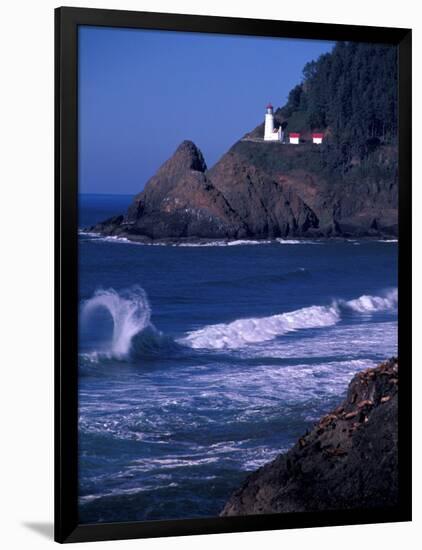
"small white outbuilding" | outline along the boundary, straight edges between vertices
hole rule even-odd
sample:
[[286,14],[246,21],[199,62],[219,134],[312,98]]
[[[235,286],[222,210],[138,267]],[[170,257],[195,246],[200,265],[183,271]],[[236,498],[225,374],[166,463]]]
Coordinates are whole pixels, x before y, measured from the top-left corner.
[[324,136],[323,133],[313,133],[312,136],[312,140],[314,144],[321,144],[323,140]]

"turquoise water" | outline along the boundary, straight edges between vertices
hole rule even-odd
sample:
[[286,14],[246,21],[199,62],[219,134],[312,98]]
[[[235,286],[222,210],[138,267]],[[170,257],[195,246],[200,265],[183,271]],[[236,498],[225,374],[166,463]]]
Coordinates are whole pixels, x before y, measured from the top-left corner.
[[[257,244],[253,241],[212,242],[205,246],[169,246],[132,244],[126,241],[80,234],[79,476],[80,480],[80,522],[127,521],[215,516],[247,474],[288,448],[312,423],[340,401],[353,374],[397,353],[397,243],[393,241],[276,241]],[[80,224],[81,228],[124,211],[131,197],[87,195],[80,200]]]

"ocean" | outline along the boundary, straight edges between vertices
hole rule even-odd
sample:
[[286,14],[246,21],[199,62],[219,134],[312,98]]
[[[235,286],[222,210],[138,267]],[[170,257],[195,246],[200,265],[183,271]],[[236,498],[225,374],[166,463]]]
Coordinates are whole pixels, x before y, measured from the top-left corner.
[[[318,418],[340,404],[352,376],[358,371],[372,366],[397,353],[397,242],[393,240],[336,240],[212,241],[204,245],[142,245],[119,239],[94,236],[81,231],[79,238],[80,327],[79,362],[79,514],[81,523],[154,520],[217,516],[233,490],[239,487],[246,475],[288,449]],[[125,211],[132,198],[125,195],[79,195],[79,223],[80,229]]]

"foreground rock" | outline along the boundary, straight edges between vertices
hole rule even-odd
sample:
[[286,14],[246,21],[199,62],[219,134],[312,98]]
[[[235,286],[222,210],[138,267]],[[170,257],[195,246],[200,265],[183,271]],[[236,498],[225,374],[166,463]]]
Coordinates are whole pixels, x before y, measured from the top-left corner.
[[249,476],[240,489],[233,494],[222,511],[221,516],[274,513],[298,512],[391,506],[395,505],[398,499],[397,414],[398,364],[396,359],[392,359],[377,367],[357,374],[349,385],[346,399],[339,407],[321,419],[310,432],[300,438],[293,448]]

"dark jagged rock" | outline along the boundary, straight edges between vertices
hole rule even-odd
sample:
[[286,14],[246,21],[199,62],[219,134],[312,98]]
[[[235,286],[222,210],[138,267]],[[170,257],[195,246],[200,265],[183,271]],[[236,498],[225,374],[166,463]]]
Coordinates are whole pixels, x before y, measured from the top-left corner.
[[245,235],[244,224],[238,215],[230,206],[220,191],[216,189],[206,174],[206,164],[200,151],[191,141],[184,141],[169,160],[164,163],[158,171],[147,183],[144,190],[135,197],[125,216],[114,217],[89,229],[93,231],[109,235],[119,235],[134,239],[141,238],[159,239],[202,238],[214,237],[221,238],[233,238]]
[[398,502],[397,412],[398,390],[398,364],[396,359],[392,359],[377,367],[358,373],[349,385],[346,399],[340,406],[320,420],[311,431],[300,438],[293,448],[247,477],[241,488],[232,495],[222,511],[221,516],[330,510],[392,506]]

